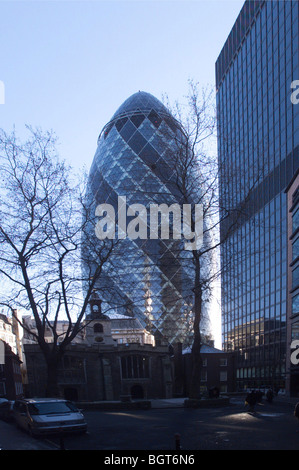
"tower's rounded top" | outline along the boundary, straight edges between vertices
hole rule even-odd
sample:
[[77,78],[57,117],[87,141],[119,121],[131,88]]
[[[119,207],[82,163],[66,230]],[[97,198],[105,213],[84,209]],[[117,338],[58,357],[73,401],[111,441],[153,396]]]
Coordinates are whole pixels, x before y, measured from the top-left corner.
[[138,112],[148,112],[152,110],[152,109],[159,113],[165,114],[169,115],[169,111],[167,109],[159,100],[149,93],[142,91],[138,91],[140,92],[135,93],[128,98],[124,102],[117,110],[111,119],[113,120],[124,115],[133,113]]
[[162,120],[165,120],[170,128],[174,131],[180,130],[180,125],[172,115],[165,105],[148,92],[140,91],[135,93],[125,100],[121,106],[116,111],[109,122],[104,127],[99,135],[98,142],[99,143],[102,136],[106,139],[114,125],[115,125],[119,132],[127,119],[132,119],[135,125],[143,121],[145,117],[148,117],[155,126],[158,122],[158,128]]

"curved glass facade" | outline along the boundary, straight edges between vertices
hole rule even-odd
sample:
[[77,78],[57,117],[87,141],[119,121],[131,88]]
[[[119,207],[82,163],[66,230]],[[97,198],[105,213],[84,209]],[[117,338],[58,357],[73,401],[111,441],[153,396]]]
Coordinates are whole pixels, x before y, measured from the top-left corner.
[[[135,204],[141,204],[147,209],[152,203],[169,205],[182,202],[176,183],[176,172],[171,161],[176,140],[180,134],[179,126],[162,103],[150,94],[138,91],[123,103],[102,131],[98,139],[98,146],[90,171],[88,187],[88,197],[93,205],[93,211],[100,204],[108,203],[115,209],[116,219],[116,237],[121,216],[118,210],[121,197],[127,212],[127,223],[134,219],[129,216],[128,208]],[[183,241],[171,237],[163,239],[140,238],[134,239],[127,237],[118,241],[113,254],[104,266],[101,281],[97,286],[103,303],[103,311],[134,316],[140,319],[143,325],[155,335],[157,343],[163,340],[169,343],[186,342],[192,323],[193,273],[191,253],[182,248]]]

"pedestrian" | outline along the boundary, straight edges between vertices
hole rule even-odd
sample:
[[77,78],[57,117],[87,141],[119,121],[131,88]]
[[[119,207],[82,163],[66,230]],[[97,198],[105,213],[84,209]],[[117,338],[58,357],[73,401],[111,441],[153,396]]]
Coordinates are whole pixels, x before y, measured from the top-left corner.
[[257,390],[256,393],[256,398],[258,403],[262,403],[262,398],[264,394],[261,390]]
[[246,397],[245,403],[247,403],[249,407],[249,412],[254,412],[254,408],[256,403],[256,396],[255,391],[251,391]]
[[272,403],[273,399],[273,393],[272,389],[268,389],[267,393],[266,394],[266,398],[269,403]]

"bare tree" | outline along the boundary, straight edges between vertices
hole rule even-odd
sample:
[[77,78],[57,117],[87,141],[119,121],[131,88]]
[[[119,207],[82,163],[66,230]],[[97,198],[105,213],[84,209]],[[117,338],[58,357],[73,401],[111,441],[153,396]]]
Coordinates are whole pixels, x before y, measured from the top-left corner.
[[[34,317],[37,332],[33,333],[43,353],[47,365],[48,379],[46,392],[49,397],[58,395],[57,368],[67,347],[82,328],[82,320],[86,314],[91,294],[114,247],[113,241],[99,242],[91,228],[94,224],[94,208],[86,203],[84,182],[80,182],[67,165],[59,160],[56,150],[56,137],[50,132],[44,132],[27,127],[30,134],[26,143],[20,143],[14,133],[7,135],[4,131],[0,131],[0,252],[1,304],[10,308],[12,312],[20,307],[31,311]],[[61,337],[57,327],[58,321],[62,318],[69,323],[67,329]],[[94,262],[89,270],[81,271],[82,259],[89,260],[92,258]],[[52,333],[52,343],[46,342],[45,333],[49,327]]]
[[191,219],[191,230],[195,234],[195,205],[200,206],[202,210],[202,233],[196,236],[201,236],[201,240],[194,239],[192,250],[180,257],[192,268],[193,275],[192,288],[193,297],[192,302],[192,324],[193,330],[191,352],[192,362],[191,377],[188,389],[190,398],[199,398],[200,394],[201,362],[201,356],[200,352],[202,343],[203,324],[207,321],[204,311],[204,304],[209,301],[209,294],[213,280],[218,272],[212,252],[218,247],[219,239],[217,231],[219,220],[217,165],[215,153],[207,150],[211,140],[215,136],[216,120],[213,104],[214,93],[206,89],[200,92],[197,85],[191,81],[185,109],[177,103],[174,108],[168,105],[179,126],[167,137],[173,141],[172,151],[166,160],[172,171],[171,183],[181,205],[186,204],[192,206]]
[[[181,256],[185,263],[193,266],[192,305],[193,331],[191,352],[192,362],[192,371],[189,386],[189,398],[197,400],[200,396],[201,374],[201,348],[203,340],[206,307],[214,294],[213,287],[221,275],[220,259],[219,255],[221,245],[226,242],[241,223],[248,207],[253,189],[258,180],[258,175],[253,179],[251,188],[243,188],[246,194],[241,202],[232,199],[228,189],[219,196],[219,174],[221,170],[216,151],[216,125],[215,96],[213,90],[199,88],[198,84],[190,81],[186,107],[182,106],[177,103],[172,107],[167,103],[168,107],[177,121],[177,127],[161,129],[162,133],[167,133],[167,139],[171,139],[173,143],[171,151],[165,160],[170,170],[168,172],[171,176],[167,182],[173,186],[172,192],[177,194],[177,198],[180,204],[188,204],[192,206],[201,206],[203,222],[201,242],[196,244],[194,239],[194,247],[189,253]],[[194,234],[196,224],[195,211],[191,212],[191,227]],[[168,174],[163,167],[160,174]]]

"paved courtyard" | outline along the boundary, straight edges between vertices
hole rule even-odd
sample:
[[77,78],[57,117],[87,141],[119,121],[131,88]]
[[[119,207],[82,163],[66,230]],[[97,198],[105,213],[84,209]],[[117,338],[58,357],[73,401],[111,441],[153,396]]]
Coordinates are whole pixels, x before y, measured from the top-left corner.
[[[175,451],[176,447],[175,435],[179,434],[182,451],[221,450],[299,450],[299,424],[293,415],[294,401],[285,400],[279,401],[275,400],[271,405],[266,402],[257,405],[254,413],[249,413],[245,406],[243,397],[232,398],[230,405],[222,408],[200,409],[185,409],[180,400],[173,400],[152,402],[152,409],[136,411],[84,411],[88,426],[88,433],[84,435],[75,435],[65,436],[64,445],[67,450],[101,450],[103,457],[119,451],[138,451],[143,450],[149,452],[157,451],[164,454],[168,451]],[[0,447],[4,450],[53,450],[60,450],[60,440],[56,437],[49,437],[45,439],[34,439],[18,429],[11,423],[0,422]]]

